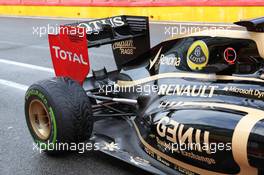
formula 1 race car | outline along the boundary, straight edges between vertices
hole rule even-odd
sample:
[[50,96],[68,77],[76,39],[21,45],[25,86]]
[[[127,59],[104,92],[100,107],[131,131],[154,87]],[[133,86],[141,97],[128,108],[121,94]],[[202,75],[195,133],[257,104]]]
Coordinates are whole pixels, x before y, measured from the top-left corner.
[[[25,112],[27,124],[33,139],[39,147],[49,154],[61,153],[68,145],[83,143],[90,143],[92,150],[98,150],[154,174],[189,174],[218,175],[229,174],[251,175],[264,174],[264,32],[264,18],[237,22],[235,24],[245,27],[241,30],[226,30],[202,31],[163,42],[150,49],[149,26],[148,17],[128,16],[117,16],[108,18],[82,22],[61,26],[59,34],[49,35],[50,50],[56,78],[41,81],[30,86],[25,97]],[[89,48],[102,46],[101,45],[111,44],[117,68],[114,72],[104,69],[90,71],[88,52]]]

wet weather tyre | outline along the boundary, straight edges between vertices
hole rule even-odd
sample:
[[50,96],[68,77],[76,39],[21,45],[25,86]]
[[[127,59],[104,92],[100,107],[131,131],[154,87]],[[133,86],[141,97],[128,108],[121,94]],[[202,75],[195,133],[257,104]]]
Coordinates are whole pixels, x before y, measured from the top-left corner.
[[42,150],[48,153],[60,153],[69,150],[69,146],[72,144],[77,144],[85,141],[89,139],[91,135],[93,127],[92,113],[91,104],[83,88],[76,82],[68,78],[58,77],[38,82],[29,87],[25,96],[25,115],[28,128],[36,144]]

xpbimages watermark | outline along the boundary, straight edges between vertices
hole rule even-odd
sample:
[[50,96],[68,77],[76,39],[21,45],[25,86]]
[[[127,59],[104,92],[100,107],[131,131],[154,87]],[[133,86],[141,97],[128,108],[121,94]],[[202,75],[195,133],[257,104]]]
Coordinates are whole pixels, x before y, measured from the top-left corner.
[[[121,16],[117,16],[113,17],[102,19],[86,21],[76,23],[68,25],[57,25],[59,24],[51,25],[49,24],[45,26],[37,27],[33,27],[33,35],[36,35],[40,37],[44,36],[48,34],[59,34],[59,32],[61,32],[65,33],[64,28],[73,28],[69,30],[71,31],[69,32],[74,32],[78,34],[79,37],[82,37],[86,35],[84,34],[99,34],[99,32],[103,30],[104,26],[111,26],[112,28],[119,27],[126,25]],[[66,34],[74,35],[76,35],[72,33],[68,33]]]
[[152,84],[140,85],[130,86],[132,87],[121,86],[116,83],[112,83],[114,84],[103,85],[99,85],[99,93],[103,93],[107,95],[109,94],[116,93],[132,93],[134,92],[149,95],[154,93],[160,95],[166,95],[173,96],[171,95],[180,96],[185,96],[198,97],[209,98],[213,97],[214,93],[218,88],[218,86],[208,85],[191,85],[171,84],[166,84],[158,85]]
[[206,31],[216,32],[218,30],[230,30],[231,28],[231,26],[211,26],[202,24],[198,25],[194,25],[180,24],[176,24],[173,26],[165,26],[164,29],[164,34],[169,37],[175,37],[181,35],[187,35],[192,34],[197,32]]
[[33,26],[32,29],[33,29],[32,33],[34,36],[41,37],[47,36],[49,34],[57,34],[61,33],[62,34],[77,35],[81,37],[85,36],[85,34],[91,32],[86,29],[85,31],[83,27],[79,27],[67,26],[68,27],[58,25],[58,24],[53,25],[49,24],[45,25],[47,26]]
[[41,153],[45,151],[45,150],[48,151],[56,150],[57,151],[76,151],[79,153],[84,153],[88,151],[98,151],[100,148],[100,144],[98,143],[85,142],[79,143],[52,143],[49,141],[46,142],[48,143],[33,143],[33,151],[37,151]]

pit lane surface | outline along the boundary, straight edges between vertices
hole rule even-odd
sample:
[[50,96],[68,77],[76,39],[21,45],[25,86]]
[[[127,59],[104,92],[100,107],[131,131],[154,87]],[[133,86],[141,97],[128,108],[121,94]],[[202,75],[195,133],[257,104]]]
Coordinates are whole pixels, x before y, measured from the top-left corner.
[[[28,131],[24,117],[24,94],[28,86],[37,81],[54,76],[48,47],[47,34],[40,37],[40,33],[34,32],[37,27],[48,27],[48,25],[56,26],[73,22],[77,20],[41,19],[31,18],[20,18],[0,17],[0,110],[0,174],[37,174],[106,174],[104,175],[117,174],[123,175],[130,174],[138,174],[142,175],[147,173],[137,169],[131,166],[98,152],[86,152],[82,154],[75,153],[71,153],[58,157],[50,157],[33,149],[33,141]],[[115,65],[113,59],[111,49],[106,46],[96,49],[89,49],[91,68],[96,70],[105,67],[109,70],[115,69]],[[152,46],[169,36],[165,34],[166,30],[163,24],[151,24],[151,40]]]

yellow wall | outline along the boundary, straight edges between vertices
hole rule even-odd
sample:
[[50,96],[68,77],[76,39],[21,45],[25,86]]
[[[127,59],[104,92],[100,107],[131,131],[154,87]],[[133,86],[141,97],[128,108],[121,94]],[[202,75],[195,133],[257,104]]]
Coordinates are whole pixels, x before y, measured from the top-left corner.
[[0,6],[0,15],[10,15],[33,16],[40,16],[59,17],[82,18],[98,18],[124,14],[131,15],[138,15],[149,16],[151,20],[174,21],[199,22],[231,22],[243,19],[251,18],[260,17],[264,16],[264,6],[236,7],[209,7],[211,6],[203,7],[196,7],[198,6],[190,7],[183,6],[173,7],[82,7],[60,6]]

